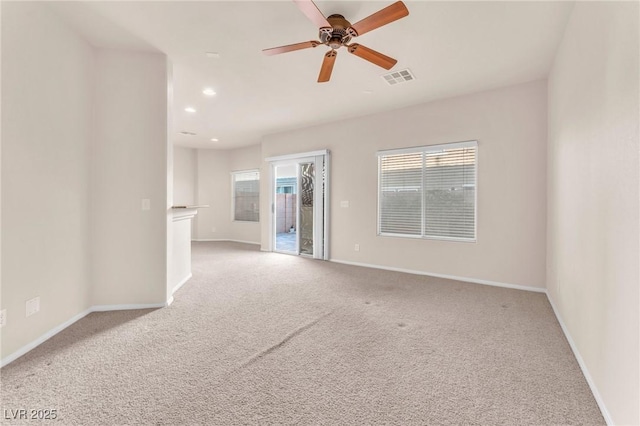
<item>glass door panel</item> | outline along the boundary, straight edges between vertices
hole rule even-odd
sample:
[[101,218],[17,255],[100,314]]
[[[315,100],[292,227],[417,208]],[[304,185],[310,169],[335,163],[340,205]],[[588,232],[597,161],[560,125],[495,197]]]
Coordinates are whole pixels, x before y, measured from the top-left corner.
[[298,218],[297,207],[297,168],[295,164],[279,166],[275,166],[275,195],[274,202],[275,250],[294,254],[298,254],[297,235],[297,222]]
[[299,245],[299,253],[306,255],[313,256],[314,252],[314,203],[315,181],[315,168],[313,162],[299,163],[300,200],[299,221],[300,228]]

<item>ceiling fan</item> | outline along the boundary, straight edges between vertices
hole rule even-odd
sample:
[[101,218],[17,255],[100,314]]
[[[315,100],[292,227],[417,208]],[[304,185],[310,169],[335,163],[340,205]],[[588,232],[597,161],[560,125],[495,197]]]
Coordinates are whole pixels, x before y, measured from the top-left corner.
[[332,14],[326,18],[312,0],[292,0],[299,8],[313,23],[319,27],[319,35],[320,41],[309,41],[283,46],[271,48],[262,50],[267,55],[274,55],[307,48],[314,48],[322,44],[332,48],[325,54],[318,78],[318,83],[329,81],[336,58],[338,49],[342,46],[346,47],[348,52],[353,54],[385,69],[390,69],[396,64],[397,60],[357,43],[348,44],[354,38],[404,17],[410,13],[402,1],[398,1],[361,20],[353,25],[340,14]]

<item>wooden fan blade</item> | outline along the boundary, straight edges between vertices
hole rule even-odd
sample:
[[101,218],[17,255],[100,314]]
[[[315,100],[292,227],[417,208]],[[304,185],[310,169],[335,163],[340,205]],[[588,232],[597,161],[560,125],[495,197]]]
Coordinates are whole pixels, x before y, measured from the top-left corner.
[[392,68],[398,61],[394,59],[362,45],[355,43],[348,46],[348,51],[353,54],[366,60],[388,70]]
[[398,1],[390,5],[352,25],[349,29],[355,31],[355,34],[350,32],[352,36],[359,36],[380,27],[409,15],[409,11],[408,10],[402,1]]
[[318,78],[318,82],[328,82],[330,79],[333,67],[337,56],[337,52],[335,50],[331,50],[325,54],[325,55]]
[[325,17],[312,0],[293,0],[298,7],[307,17],[310,20],[319,28],[326,27],[332,27]]
[[313,48],[317,46],[322,43],[316,41],[308,41],[294,44],[271,48],[267,49],[263,49],[263,53],[267,55],[274,55],[307,48]]

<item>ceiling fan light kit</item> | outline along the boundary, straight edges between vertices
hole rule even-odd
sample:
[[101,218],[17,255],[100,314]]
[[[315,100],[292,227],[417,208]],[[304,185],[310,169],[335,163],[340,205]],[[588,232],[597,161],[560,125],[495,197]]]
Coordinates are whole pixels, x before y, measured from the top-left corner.
[[312,0],[292,0],[299,8],[319,29],[319,41],[309,41],[262,50],[267,55],[274,55],[309,48],[314,48],[322,44],[332,49],[325,54],[317,82],[329,82],[337,54],[337,50],[344,45],[348,52],[388,70],[396,64],[397,60],[357,43],[349,44],[352,39],[373,30],[407,16],[410,13],[402,1],[398,1],[388,6],[352,25],[345,17],[339,14],[333,14],[326,18]]

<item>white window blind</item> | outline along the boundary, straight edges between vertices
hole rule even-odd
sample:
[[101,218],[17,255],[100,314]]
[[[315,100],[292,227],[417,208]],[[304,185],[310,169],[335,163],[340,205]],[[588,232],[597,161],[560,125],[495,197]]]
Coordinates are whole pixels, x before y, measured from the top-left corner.
[[476,237],[476,187],[477,141],[378,152],[379,192],[378,235],[388,235],[474,241]]
[[259,171],[254,170],[248,171],[232,172],[233,219],[236,221],[244,221],[259,222],[259,189],[260,185],[259,176]]

